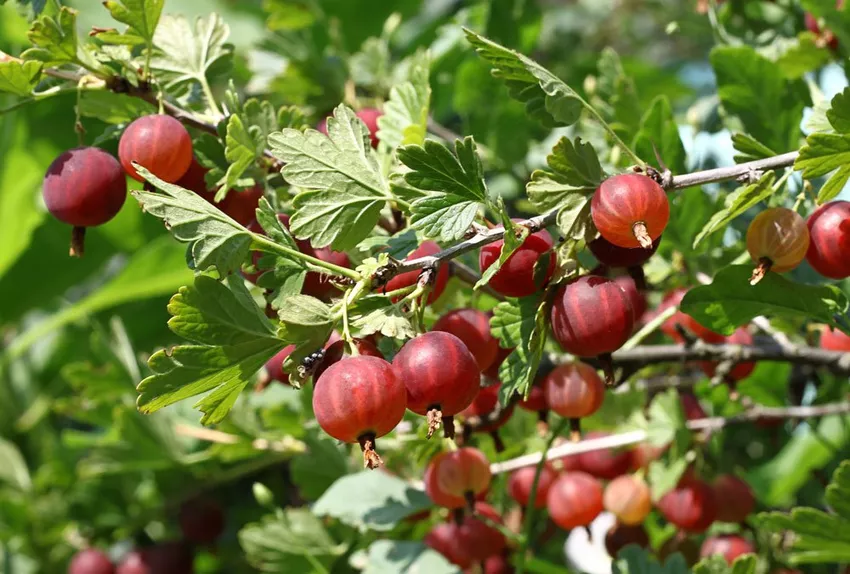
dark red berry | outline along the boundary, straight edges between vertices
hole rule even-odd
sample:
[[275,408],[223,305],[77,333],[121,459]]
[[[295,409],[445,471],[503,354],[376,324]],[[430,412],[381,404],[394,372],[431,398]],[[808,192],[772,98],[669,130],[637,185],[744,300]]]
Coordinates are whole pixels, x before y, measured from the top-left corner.
[[[324,300],[328,300],[333,296],[337,295],[341,292],[333,283],[330,275],[312,271],[306,275],[302,291],[305,294]],[[327,247],[313,249],[313,255],[317,258],[328,263],[331,263],[340,267],[350,268],[350,260],[346,253],[333,250]]]
[[489,505],[483,502],[475,502],[474,514],[467,513],[456,531],[459,542],[474,561],[478,562],[486,560],[488,557],[501,554],[506,546],[506,540],[503,534],[497,529],[478,518],[483,517],[493,523],[502,524],[501,516]]
[[756,502],[752,491],[748,483],[742,479],[730,474],[724,474],[715,478],[712,486],[717,506],[717,513],[716,520],[723,522],[736,523],[742,522],[753,512]]
[[650,249],[645,249],[641,247],[631,248],[621,247],[612,243],[601,236],[588,244],[589,249],[599,262],[610,267],[633,267],[642,265],[656,252],[661,240],[660,236],[653,242]]
[[174,541],[159,544],[139,550],[128,553],[117,569],[116,574],[194,574],[194,555],[192,550],[186,543]]
[[[199,164],[193,157],[192,162],[184,175],[177,181],[176,185],[195,192],[210,203],[214,205],[221,211],[242,225],[257,233],[263,233],[262,229],[255,220],[258,203],[264,194],[263,187],[259,185],[240,191],[231,189],[219,203],[214,200],[216,191],[208,189],[205,180],[205,175],[208,170]],[[279,218],[288,229],[289,215],[278,214]],[[304,243],[309,246],[309,242]]]
[[659,184],[649,177],[638,174],[621,174],[606,179],[594,193],[591,203],[591,215],[596,228],[607,241],[621,247],[651,249],[653,242],[661,236],[669,220],[669,204],[666,194]]
[[542,384],[545,397],[545,403],[549,408],[565,418],[583,418],[591,415],[599,409],[603,402],[605,394],[605,386],[595,369],[585,363],[578,362],[561,364],[551,371],[544,379]]
[[643,548],[647,548],[651,545],[646,531],[642,524],[630,526],[622,524],[615,523],[611,529],[606,533],[605,540],[605,544],[606,550],[611,557],[616,557],[623,548],[631,544],[635,544]]
[[566,530],[590,524],[603,510],[603,488],[597,479],[590,475],[580,471],[571,471],[563,474],[551,485],[547,499],[547,508],[552,519],[557,525]]
[[542,384],[534,385],[531,388],[527,398],[519,402],[519,407],[525,410],[533,412],[538,412],[550,410],[549,409],[544,389]]
[[477,309],[465,308],[451,311],[442,316],[432,327],[432,331],[444,331],[452,334],[459,338],[464,343],[475,358],[479,368],[482,372],[489,368],[496,359],[500,347],[497,339],[490,334],[489,315]]
[[170,116],[157,114],[140,117],[129,124],[123,133],[119,142],[118,155],[126,173],[138,181],[144,181],[131,164],[134,162],[144,167],[160,179],[169,183],[175,183],[188,171],[193,159],[193,154],[191,137],[185,127],[177,120]]
[[459,526],[454,523],[443,523],[435,525],[429,533],[424,538],[424,543],[431,548],[441,554],[451,563],[461,568],[466,568],[471,566],[475,561],[469,553],[469,549],[464,546],[458,535]]
[[[421,272],[418,270],[415,270],[397,275],[388,281],[383,291],[390,292],[411,286],[417,283]],[[441,264],[438,268],[435,280],[427,301],[430,304],[437,300],[444,291],[449,279],[449,270],[447,265]],[[411,260],[419,257],[430,256],[442,251],[438,244],[432,241],[425,241],[405,258]]]
[[622,275],[615,278],[614,281],[627,295],[632,306],[635,322],[637,323],[647,310],[647,301],[644,293],[639,290],[633,278],[628,275]]
[[681,404],[686,420],[691,421],[706,418],[707,414],[701,405],[697,397],[691,391],[680,391],[679,395]]
[[715,555],[721,555],[730,566],[735,559],[743,555],[757,552],[751,542],[741,536],[735,535],[718,535],[706,538],[701,547],[700,556],[706,558]]
[[[554,242],[547,230],[541,230],[526,237],[523,243],[507,260],[490,280],[489,285],[496,291],[508,297],[522,297],[532,295],[541,289],[550,279],[554,271],[556,260],[554,253],[550,252]],[[498,260],[504,241],[500,240],[481,247],[479,255],[479,266],[482,273]],[[548,252],[548,261],[544,270],[535,275],[535,266],[543,254]]]
[[826,277],[834,279],[842,279],[850,277],[850,226],[850,201],[834,201],[821,206],[808,217],[807,224],[810,236],[810,241],[806,257],[807,261],[817,272]]
[[342,360],[330,366],[315,382],[312,403],[315,416],[320,427],[331,436],[339,440],[350,443],[359,442],[364,453],[364,462],[367,467],[376,468],[382,461],[375,451],[375,440],[391,432],[402,418],[406,407],[406,393],[404,385],[398,378],[392,365],[381,358],[362,355]]
[[68,574],[113,574],[115,570],[113,565],[108,556],[103,552],[94,548],[90,548],[79,551],[73,558],[69,566]]
[[211,544],[224,532],[225,520],[223,508],[215,501],[210,499],[193,499],[181,505],[178,519],[183,536],[187,541],[198,544]]
[[[324,355],[315,370],[313,376],[315,381],[332,365],[338,362],[348,355],[349,348],[347,343],[342,340],[338,340],[326,348]],[[384,359],[383,355],[377,347],[372,342],[367,339],[355,339],[354,343],[357,349],[359,355],[378,357]]]
[[74,227],[70,255],[81,256],[84,250],[84,228],[100,225],[110,220],[119,212],[125,201],[127,192],[126,176],[115,158],[102,150],[92,147],[81,147],[65,151],[53,161],[45,174],[42,191],[45,204],[49,212],[59,220]]
[[[592,476],[603,479],[611,480],[628,472],[632,464],[631,451],[626,449],[605,448],[578,454],[580,468]],[[607,437],[608,433],[597,431],[587,433],[585,440]]]
[[[515,471],[510,475],[507,488],[509,494],[522,508],[526,508],[531,498],[531,494],[536,468],[535,466],[521,468]],[[545,464],[541,470],[534,502],[535,508],[542,508],[546,506],[548,495],[550,488],[558,476],[552,465]]]
[[[755,368],[755,363],[751,362],[739,363],[734,366],[726,376],[727,380],[735,382],[742,380],[749,376]],[[742,327],[738,329],[730,336],[724,337],[722,342],[730,344],[749,346],[753,345],[753,338],[747,329]],[[714,377],[718,362],[702,361],[699,365],[708,377]]]
[[266,362],[264,366],[265,376],[260,380],[264,382],[264,386],[270,381],[276,381],[283,384],[289,384],[289,374],[283,368],[284,361],[295,349],[296,345],[288,345]]
[[[661,330],[675,341],[683,344],[686,341],[677,328],[677,324],[686,331],[691,333],[700,339],[709,343],[715,344],[719,344],[723,342],[724,336],[709,329],[703,326],[692,317],[678,310],[662,324]],[[657,311],[662,312],[672,306],[679,306],[688,289],[678,289],[666,295]]]
[[476,417],[486,417],[495,410],[498,405],[499,392],[500,388],[500,384],[496,384],[485,387],[481,387],[476,397],[470,405],[459,414],[465,418]]
[[454,428],[451,418],[469,406],[478,394],[480,385],[480,372],[473,356],[463,342],[451,333],[432,331],[421,335],[407,342],[393,359],[393,366],[407,390],[407,406],[411,411],[428,417],[429,437],[441,423],[448,436],[453,436]]
[[514,348],[505,349],[505,348],[499,347],[496,357],[490,367],[483,372],[484,375],[493,381],[499,381],[499,369],[507,357],[513,352]]
[[699,533],[705,531],[714,521],[716,517],[716,502],[712,488],[703,481],[688,472],[682,478],[677,486],[672,490],[663,495],[657,504],[657,508],[668,521],[684,531]]
[[[514,569],[509,559],[503,555],[495,555],[487,558],[483,563],[483,572],[480,574],[514,574]],[[463,574],[473,574],[475,571],[468,569]]]

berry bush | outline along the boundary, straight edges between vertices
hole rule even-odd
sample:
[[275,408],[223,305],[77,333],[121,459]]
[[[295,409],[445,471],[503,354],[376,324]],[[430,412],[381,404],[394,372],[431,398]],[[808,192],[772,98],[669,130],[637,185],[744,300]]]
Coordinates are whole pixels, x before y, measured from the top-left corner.
[[465,1],[209,0],[0,0],[0,328],[0,562],[4,573],[138,574],[553,573],[833,574],[850,567],[850,190],[850,10],[834,0],[471,0]]

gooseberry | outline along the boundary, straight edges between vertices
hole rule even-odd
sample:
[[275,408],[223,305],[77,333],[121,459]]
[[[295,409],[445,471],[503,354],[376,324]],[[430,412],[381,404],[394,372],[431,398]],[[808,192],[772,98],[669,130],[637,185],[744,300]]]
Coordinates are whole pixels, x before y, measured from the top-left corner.
[[[554,271],[556,260],[554,254],[550,252],[554,242],[547,230],[541,230],[527,236],[519,248],[511,254],[489,281],[489,285],[500,294],[510,297],[522,297],[534,294],[548,282]],[[497,261],[500,255],[504,240],[499,240],[483,246],[479,254],[479,266],[482,274]],[[539,259],[544,256],[548,258],[545,269],[534,272]]]
[[491,476],[489,462],[484,454],[480,450],[470,447],[462,447],[456,450],[440,453],[429,464],[432,473],[431,477],[438,492],[450,496],[453,500],[460,499],[466,501],[471,508],[474,504],[476,495],[484,491],[489,487]]
[[748,483],[739,477],[729,474],[722,474],[713,481],[712,486],[717,507],[716,520],[721,522],[738,523],[743,522],[754,509],[756,502],[752,491]]
[[[631,451],[627,449],[603,448],[577,454],[579,461],[579,466],[584,472],[601,479],[611,480],[628,472],[632,464]],[[587,434],[586,439],[591,440],[609,436],[607,432],[595,431]]]
[[[723,343],[724,336],[705,327],[698,322],[691,316],[678,310],[662,324],[661,329],[664,333],[678,343],[686,343],[685,339],[677,327],[677,325],[698,338],[708,343],[715,344]],[[673,306],[679,306],[688,289],[681,288],[671,292],[666,295],[658,309],[659,313],[664,311]]]
[[690,421],[699,419],[706,418],[707,414],[701,405],[697,397],[692,392],[682,390],[679,394],[680,401],[686,420]]
[[192,549],[185,543],[178,541],[172,541],[158,544],[139,550],[132,551],[126,555],[117,569],[116,574],[192,574],[194,570],[194,557]]
[[470,566],[474,563],[474,559],[469,555],[468,550],[461,541],[458,536],[459,526],[453,523],[442,523],[434,526],[431,530],[424,538],[424,543],[431,548],[441,554],[450,562],[461,568],[466,568]]
[[328,367],[315,383],[312,401],[314,413],[319,426],[332,437],[345,442],[358,442],[363,450],[365,467],[375,468],[383,463],[375,450],[375,440],[392,431],[404,415],[406,404],[406,391],[391,364],[381,358],[363,355],[342,360]]
[[108,556],[102,551],[92,548],[87,548],[76,553],[69,566],[68,574],[114,574],[114,567]]
[[[315,368],[313,375],[315,381],[332,365],[349,356],[349,346],[345,341],[340,339],[327,347],[324,352],[322,359]],[[378,348],[369,339],[354,339],[353,342],[357,350],[358,355],[362,355],[376,357],[383,359],[384,357]]]
[[295,349],[296,345],[288,345],[281,350],[265,363],[264,368],[264,373],[260,379],[261,386],[265,387],[271,381],[276,381],[283,384],[289,384],[289,374],[284,370],[283,365],[285,360]]
[[576,419],[589,416],[596,412],[602,404],[605,396],[605,385],[594,368],[584,363],[577,362],[561,364],[554,369],[544,378],[542,383],[545,399],[545,403],[549,408],[565,418]]
[[119,212],[125,201],[127,192],[126,176],[117,160],[105,151],[92,147],[80,147],[63,152],[51,163],[44,177],[42,191],[44,202],[49,212],[59,220],[73,226],[70,252],[71,256],[82,256],[84,252],[84,237],[86,228],[103,224],[112,219]]
[[[483,563],[483,568],[481,574],[513,574],[514,569],[508,558],[503,555],[495,555],[487,558]],[[464,573],[473,574],[473,570],[468,570]]]
[[407,389],[407,408],[416,413],[428,417],[428,437],[443,423],[445,436],[452,437],[454,433],[453,417],[469,406],[478,394],[480,383],[480,372],[474,357],[463,342],[452,334],[440,331],[433,331],[422,334],[406,343],[393,359],[393,367]]
[[[507,486],[508,494],[523,508],[527,507],[531,496],[531,492],[536,471],[535,466],[521,468],[515,471],[510,475]],[[548,493],[551,486],[557,478],[557,472],[547,463],[542,467],[534,500],[534,508],[542,508],[546,506]]]
[[488,557],[501,554],[506,546],[506,539],[500,531],[479,518],[482,517],[493,523],[502,524],[502,518],[491,506],[483,502],[476,502],[474,508],[474,514],[467,514],[457,528],[457,538],[462,546],[475,562],[485,561]]
[[621,174],[606,179],[594,193],[591,203],[591,216],[597,229],[606,240],[620,247],[651,249],[654,241],[661,236],[669,220],[669,204],[666,194],[659,184],[647,176],[638,174]]
[[716,517],[716,502],[712,487],[687,471],[676,487],[663,495],[657,504],[658,509],[667,520],[682,530],[690,532],[703,532],[713,523]]
[[797,267],[805,257],[810,243],[809,234],[805,220],[793,210],[782,207],[774,207],[766,210],[757,215],[750,224],[747,231],[746,240],[747,249],[752,259],[757,265],[750,279],[750,284],[755,285],[771,270],[778,273],[789,271]]
[[657,447],[648,442],[638,443],[633,447],[631,455],[631,470],[635,471],[648,468],[650,463],[661,458],[666,448],[662,446]]
[[737,535],[719,535],[706,538],[701,547],[700,555],[703,559],[715,555],[721,555],[730,566],[735,560],[742,555],[755,553],[755,547],[746,539]]
[[621,275],[614,278],[614,282],[626,293],[632,306],[633,314],[636,324],[647,310],[647,301],[645,295],[638,288],[633,278],[628,275]]
[[[329,300],[331,297],[340,293],[339,289],[333,283],[330,275],[314,271],[310,271],[306,275],[302,290],[302,293],[324,300]],[[327,247],[313,249],[313,255],[322,261],[346,268],[350,268],[350,260],[347,254],[343,252],[333,250]]]
[[[746,362],[742,363],[736,363],[725,377],[729,381],[736,382],[744,379],[752,373],[756,365],[752,362]],[[742,327],[738,329],[729,337],[724,337],[723,343],[750,346],[753,344],[753,338],[747,329]],[[718,363],[710,361],[703,361],[699,365],[708,377],[714,377]]]
[[646,249],[642,247],[631,248],[623,247],[614,244],[601,236],[587,244],[590,251],[599,262],[610,267],[635,267],[644,264],[656,252],[661,241],[661,236],[654,240],[650,248]]
[[615,523],[611,529],[606,533],[605,540],[605,546],[606,550],[611,557],[616,557],[623,548],[631,544],[635,544],[643,548],[649,548],[650,542],[647,533],[642,524],[634,525],[631,526],[618,523]]
[[[813,33],[818,37],[819,45],[825,45],[833,51],[837,50],[839,45],[838,39],[832,31],[826,28],[822,28],[818,18],[811,13],[806,12],[804,16],[804,21],[806,29]],[[836,0],[836,9],[841,9],[844,4],[844,0]]]
[[499,347],[495,359],[488,369],[482,372],[485,376],[494,381],[499,381],[499,368],[504,361],[514,350],[514,348],[507,348]]
[[225,522],[224,512],[220,504],[210,499],[193,499],[182,504],[179,511],[178,520],[184,539],[195,544],[211,544],[224,532]]
[[820,274],[831,279],[842,279],[850,277],[850,257],[846,254],[850,253],[850,201],[834,201],[821,206],[808,217],[807,224],[810,237],[810,241],[806,257],[809,264]]
[[820,344],[821,348],[828,350],[847,352],[850,352],[850,336],[837,329],[832,329],[825,327],[821,333]]
[[548,430],[548,425],[549,409],[542,384],[536,384],[531,387],[527,398],[519,402],[519,407],[525,410],[538,413],[538,421],[537,426],[539,434],[544,437]]
[[[421,272],[418,270],[414,270],[399,274],[390,279],[385,286],[384,291],[390,292],[411,286],[417,283]],[[448,282],[449,276],[449,270],[448,266],[444,264],[440,264],[429,295],[427,301],[430,304],[436,301],[444,291]],[[441,251],[440,245],[432,241],[425,241],[410,253],[406,259],[410,260],[422,257],[435,255]]]
[[547,498],[547,507],[552,520],[560,527],[566,530],[581,526],[589,525],[603,510],[603,488],[597,479],[587,473],[579,471],[571,471],[563,474],[551,485]]
[[453,310],[440,317],[432,327],[432,331],[444,331],[454,335],[463,341],[476,360],[480,371],[486,371],[496,359],[500,347],[497,339],[490,334],[489,316],[485,313],[475,309],[465,308]]
[[642,523],[651,510],[651,497],[649,488],[642,478],[632,475],[622,475],[612,480],[605,489],[603,499],[605,509],[615,515],[620,523],[627,525],[636,525]]
[[129,124],[120,138],[118,150],[119,159],[127,174],[138,181],[144,181],[132,165],[134,161],[165,182],[175,183],[188,171],[193,159],[193,154],[191,137],[185,127],[175,118],[161,114],[156,114],[140,117]]

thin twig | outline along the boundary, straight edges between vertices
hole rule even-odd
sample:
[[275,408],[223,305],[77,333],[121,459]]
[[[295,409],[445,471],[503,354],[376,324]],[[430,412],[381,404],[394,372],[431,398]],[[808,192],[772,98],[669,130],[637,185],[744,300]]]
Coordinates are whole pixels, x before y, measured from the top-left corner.
[[[236,444],[247,441],[239,436],[212,429],[197,427],[181,423],[174,426],[176,434],[210,442],[221,444]],[[251,440],[250,444],[254,449],[296,454],[305,452],[307,448],[305,443],[292,437],[288,436],[277,440],[271,440],[260,438]]]

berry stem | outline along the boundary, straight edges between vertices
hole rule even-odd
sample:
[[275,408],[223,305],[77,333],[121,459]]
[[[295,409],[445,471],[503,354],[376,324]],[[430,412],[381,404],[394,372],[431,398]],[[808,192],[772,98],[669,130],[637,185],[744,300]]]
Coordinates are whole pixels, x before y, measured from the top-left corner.
[[763,257],[759,259],[758,264],[754,270],[749,281],[750,285],[754,286],[760,282],[770,270],[772,266],[772,262],[768,257]]
[[332,275],[346,277],[355,281],[360,281],[362,278],[359,273],[354,270],[333,264],[303,253],[301,251],[278,244],[264,236],[256,233],[251,233],[252,239],[259,251],[283,255],[290,259],[294,258],[299,259],[307,263],[314,268],[309,270],[321,272],[327,272]]
[[69,256],[79,258],[84,256],[84,251],[86,227],[74,226],[72,230],[71,240],[69,252]]
[[610,353],[605,353],[597,357],[603,371],[606,384],[609,387],[614,386],[615,382],[614,370],[612,356]]
[[452,416],[443,416],[442,419],[444,435],[444,438],[454,440],[455,436],[454,417]]
[[363,452],[364,466],[369,469],[375,469],[384,464],[383,461],[376,451],[375,448],[375,436],[372,432],[361,436],[357,439]]
[[633,232],[637,240],[644,249],[651,249],[653,241],[651,237],[648,232],[645,222],[640,221],[633,224]]

